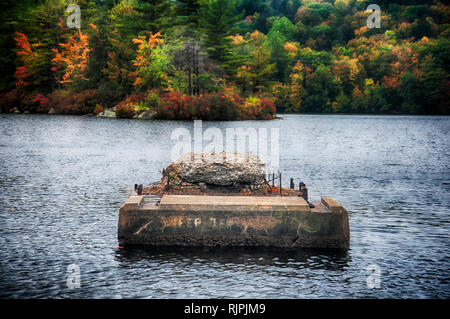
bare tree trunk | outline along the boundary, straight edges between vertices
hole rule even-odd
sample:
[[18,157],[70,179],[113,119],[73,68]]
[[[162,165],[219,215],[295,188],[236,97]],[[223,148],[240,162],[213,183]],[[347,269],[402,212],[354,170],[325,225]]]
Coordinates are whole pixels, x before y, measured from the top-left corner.
[[199,62],[198,49],[198,45],[196,42],[195,47],[195,57],[194,55],[195,61],[195,95],[199,96],[199,79],[198,81],[199,75]]
[[189,95],[192,96],[192,43],[193,42],[189,41],[188,46],[188,69],[189,87]]
[[189,65],[188,72],[188,94],[191,95],[192,95],[192,79],[191,72],[191,68]]

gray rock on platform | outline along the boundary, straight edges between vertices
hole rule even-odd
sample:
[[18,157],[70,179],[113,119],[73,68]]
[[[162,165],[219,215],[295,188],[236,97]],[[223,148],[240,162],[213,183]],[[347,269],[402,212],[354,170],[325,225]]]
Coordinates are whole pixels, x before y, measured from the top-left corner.
[[176,179],[180,179],[186,182],[199,185],[203,183],[207,185],[222,186],[227,186],[250,185],[260,186],[264,184],[265,172],[265,163],[257,156],[252,154],[232,153],[220,152],[222,153],[189,153],[179,159],[172,164],[168,173],[176,175]]

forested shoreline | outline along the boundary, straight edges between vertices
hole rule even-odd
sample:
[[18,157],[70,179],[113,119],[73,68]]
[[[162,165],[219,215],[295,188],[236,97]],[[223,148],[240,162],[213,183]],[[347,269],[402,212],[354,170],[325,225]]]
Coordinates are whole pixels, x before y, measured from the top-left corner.
[[[188,120],[192,119],[221,120],[272,119],[279,113],[408,114],[450,114],[450,7],[439,1],[421,1],[307,0],[123,0],[27,1],[2,1],[0,11],[2,32],[0,36],[1,52],[0,106],[2,112],[20,112],[60,114],[100,114],[113,111],[116,117],[128,118],[147,115],[153,118]],[[377,4],[381,10],[380,27],[368,27],[368,19],[372,13],[366,10],[370,4]],[[68,10],[69,4],[76,4],[80,10],[80,27],[70,27],[74,11]]]

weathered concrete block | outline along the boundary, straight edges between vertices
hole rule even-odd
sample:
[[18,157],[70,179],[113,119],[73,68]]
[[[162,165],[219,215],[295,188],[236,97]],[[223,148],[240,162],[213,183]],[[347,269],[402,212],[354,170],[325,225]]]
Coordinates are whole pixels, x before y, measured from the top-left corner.
[[128,209],[139,208],[143,202],[144,200],[144,196],[140,195],[142,196],[132,196],[126,200],[126,202],[122,205],[120,209]]
[[327,206],[320,203],[315,203],[315,208],[311,209],[304,199],[296,196],[287,197],[225,196],[193,196],[167,195],[162,198],[160,205],[154,203],[146,203],[142,196],[135,196],[126,201],[120,208],[118,227],[118,238],[121,245],[134,245],[138,244],[156,246],[221,246],[272,247],[295,248],[301,247],[334,248],[349,249],[348,212],[341,206],[333,206],[333,211]]

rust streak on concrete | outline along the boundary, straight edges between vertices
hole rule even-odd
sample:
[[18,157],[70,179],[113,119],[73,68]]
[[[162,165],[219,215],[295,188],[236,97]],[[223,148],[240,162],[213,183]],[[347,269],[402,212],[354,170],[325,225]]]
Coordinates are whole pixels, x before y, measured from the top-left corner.
[[137,235],[151,224],[154,220],[153,218],[152,220],[147,223],[143,226],[138,229],[134,234],[135,235]]

